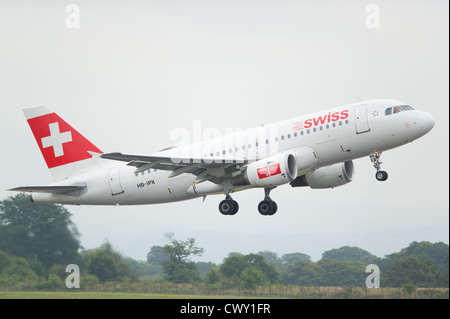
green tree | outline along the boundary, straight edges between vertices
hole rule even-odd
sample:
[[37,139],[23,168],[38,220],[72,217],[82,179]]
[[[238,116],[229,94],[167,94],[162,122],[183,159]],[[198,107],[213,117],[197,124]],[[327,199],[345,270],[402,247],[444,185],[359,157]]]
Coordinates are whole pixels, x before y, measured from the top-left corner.
[[69,211],[62,206],[53,204],[37,203],[32,203],[29,195],[21,194],[9,197],[0,202],[0,249],[11,255],[23,257],[27,259],[37,259],[46,267],[56,264],[63,264],[76,263],[78,256],[78,250],[80,249],[79,234],[75,226],[70,219],[71,215]]
[[154,278],[158,276],[156,275],[159,275],[161,271],[161,266],[152,264],[150,264],[147,262],[134,260],[133,258],[127,257],[128,258],[124,258],[124,262],[129,265],[133,272],[139,275],[140,280],[147,280],[150,278]]
[[309,261],[303,260],[291,265],[289,265],[282,271],[281,276],[284,283],[287,284],[305,286],[321,286],[325,284],[326,274],[324,270],[321,266],[316,263]]
[[377,257],[366,251],[362,249],[357,247],[344,246],[337,249],[333,249],[328,251],[325,251],[322,255],[322,260],[328,259],[329,260],[352,261],[359,261],[366,264],[372,264]]
[[[265,261],[263,256],[254,253],[246,255],[236,254],[231,254],[225,259],[223,263],[220,267],[220,271],[222,275],[235,285],[244,278],[241,274],[249,267],[258,270],[263,276],[263,280],[257,282],[269,282],[273,283],[278,281],[278,274],[274,267],[270,265]],[[254,274],[254,270],[248,270],[249,274],[248,275]]]
[[84,267],[86,267],[88,273],[97,277],[100,282],[113,281],[120,281],[126,278],[133,281],[137,280],[138,276],[131,268],[130,264],[121,256],[121,254],[114,250],[112,246],[109,242],[105,242],[100,248],[86,251],[82,253]]
[[164,251],[162,246],[152,246],[148,254],[147,255],[147,263],[154,265],[162,266],[164,262],[165,262],[169,259],[169,255],[165,252]]
[[202,278],[212,269],[217,268],[217,266],[215,263],[209,262],[197,262],[195,263],[199,273],[200,277]]
[[195,262],[190,260],[190,256],[199,256],[203,254],[204,250],[201,248],[196,246],[195,239],[189,238],[185,241],[179,241],[170,236],[171,242],[163,247],[163,251],[170,257],[163,264],[162,270],[165,275],[167,280],[177,283],[187,283],[201,280]]
[[433,264],[442,272],[449,272],[449,245],[442,242],[434,243],[425,241],[421,242],[413,242],[407,247],[403,249],[399,252],[388,255],[382,260],[381,260],[379,265],[382,269],[386,271],[391,269],[394,262],[399,259],[409,257],[414,257],[423,260],[425,260]]
[[426,241],[420,242],[412,242],[407,248],[402,250],[406,255],[412,257],[414,256],[424,260],[426,260],[435,265],[440,271],[447,272],[449,271],[449,245],[442,242],[433,243]]
[[326,286],[349,286],[347,287],[361,286],[365,284],[365,280],[367,275],[365,271],[367,264],[357,261],[346,261],[332,260],[322,259],[317,263],[323,270],[326,275],[322,283]]
[[284,254],[281,258],[281,263],[285,265],[293,265],[299,262],[304,261],[311,261],[311,257],[308,255],[301,253],[291,253],[287,254]]
[[241,272],[240,276],[245,288],[253,289],[257,287],[259,285],[263,285],[265,281],[265,277],[261,270],[256,267],[252,266],[248,266]]
[[33,280],[38,280],[39,276],[33,269],[30,261],[24,258],[15,256],[11,256],[0,250],[0,283],[3,281],[16,280],[14,281]]
[[214,284],[218,283],[221,279],[221,275],[219,270],[215,268],[212,268],[206,273],[205,278],[206,283],[210,284]]
[[277,253],[270,251],[261,251],[257,253],[259,254],[257,255],[261,255],[267,263],[271,265],[275,265],[279,263],[279,259]]
[[223,275],[224,276],[230,278],[235,277],[239,277],[241,272],[247,267],[247,261],[244,255],[235,253],[231,254],[229,254],[227,258],[225,258],[223,262],[220,266],[220,271]]
[[273,283],[278,281],[278,274],[274,267],[270,265],[266,262],[262,256],[255,254],[249,254],[245,256],[243,256],[247,259],[247,264],[252,266],[260,270],[264,276],[266,281]]
[[[442,274],[435,265],[428,261],[414,257],[407,257],[403,258],[400,258],[394,261],[391,269],[385,273],[386,286],[401,287],[402,285],[411,284],[420,287],[441,287],[445,285],[442,281]],[[448,286],[448,281],[446,285]]]

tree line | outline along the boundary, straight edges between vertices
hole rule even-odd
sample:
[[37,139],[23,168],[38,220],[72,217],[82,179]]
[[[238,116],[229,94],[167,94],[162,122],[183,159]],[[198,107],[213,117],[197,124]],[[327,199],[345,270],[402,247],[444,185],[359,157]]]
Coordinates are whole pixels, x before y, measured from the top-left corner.
[[368,264],[377,264],[380,269],[380,282],[382,287],[400,287],[407,285],[418,287],[449,287],[449,245],[444,243],[415,242],[398,252],[380,258],[360,248],[347,246],[325,251],[319,261],[313,263],[310,256],[299,252],[290,253],[279,256],[276,252],[264,251],[247,254],[232,252],[219,264],[208,262],[194,262],[193,259],[203,254],[205,250],[197,245],[194,238],[180,240],[170,233],[167,245],[150,247],[145,261],[138,261],[122,255],[107,242],[95,249],[84,249],[81,245],[77,229],[70,219],[71,213],[63,206],[52,204],[31,203],[29,196],[21,194],[0,201],[0,284],[10,281],[39,281],[39,288],[43,288],[62,285],[67,275],[64,268],[69,264],[78,264],[81,271],[81,284],[116,281],[126,281],[130,282],[146,280],[165,281],[176,283],[190,283],[203,282],[209,284],[221,284],[224,288],[239,287],[252,289],[258,286],[277,284],[305,286],[327,286],[360,287],[365,285],[365,280],[368,275],[365,271]]
[[275,252],[267,251],[262,251],[245,255],[235,252],[231,253],[218,265],[212,263],[194,262],[185,257],[182,261],[172,257],[174,247],[189,247],[188,251],[194,248],[197,255],[200,249],[194,245],[195,240],[191,238],[186,241],[177,241],[176,245],[170,244],[163,246],[152,246],[147,256],[147,265],[151,265],[152,272],[146,275],[161,276],[169,281],[183,283],[201,280],[213,284],[219,282],[229,287],[241,286],[247,288],[252,288],[263,285],[281,283],[285,285],[310,286],[334,286],[357,287],[364,286],[367,275],[366,268],[369,264],[375,264],[379,266],[381,274],[381,285],[385,287],[399,287],[408,284],[420,287],[448,287],[449,279],[448,245],[444,243],[414,242],[399,252],[380,258],[360,248],[346,246],[324,252],[321,259],[317,262],[311,261],[311,257],[302,253],[293,253],[285,254],[280,257]]

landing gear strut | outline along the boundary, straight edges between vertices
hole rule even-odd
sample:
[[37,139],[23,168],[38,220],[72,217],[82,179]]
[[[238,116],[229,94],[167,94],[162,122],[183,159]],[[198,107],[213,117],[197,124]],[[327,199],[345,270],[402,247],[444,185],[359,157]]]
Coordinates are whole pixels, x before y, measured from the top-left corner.
[[226,199],[221,201],[219,204],[219,211],[224,215],[233,215],[237,213],[239,209],[239,206],[237,202],[231,198],[230,194],[226,195]]
[[388,177],[388,173],[386,171],[382,171],[381,168],[381,166],[382,162],[380,161],[381,153],[382,152],[375,152],[369,155],[374,167],[377,171],[375,175],[376,179],[379,181],[386,181]]
[[274,187],[270,188],[265,188],[265,196],[264,200],[259,203],[258,208],[259,213],[266,216],[269,215],[274,215],[276,212],[278,207],[277,206],[276,202],[272,201],[269,195],[271,193],[270,192]]

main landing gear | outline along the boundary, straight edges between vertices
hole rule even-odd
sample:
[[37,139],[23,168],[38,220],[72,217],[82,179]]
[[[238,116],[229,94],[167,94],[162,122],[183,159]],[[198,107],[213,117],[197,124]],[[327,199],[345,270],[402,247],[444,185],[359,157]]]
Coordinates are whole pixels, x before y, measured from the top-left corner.
[[270,192],[274,187],[272,188],[266,188],[264,189],[265,193],[265,197],[263,201],[260,202],[258,206],[258,210],[261,215],[269,216],[274,215],[277,211],[277,204],[269,197]]
[[380,161],[381,153],[382,152],[375,152],[371,154],[370,153],[370,158],[373,164],[373,165],[377,171],[375,175],[376,179],[379,181],[386,181],[388,177],[388,173],[386,171],[382,171],[381,168],[381,166],[382,162]]
[[[267,216],[274,215],[277,211],[278,206],[269,196],[270,192],[274,187],[269,188],[265,188],[265,196],[264,200],[259,203],[258,208],[259,214]],[[222,200],[219,204],[219,211],[224,215],[234,215],[239,211],[239,206],[237,202],[231,198],[231,196],[227,193],[225,200]]]
[[224,215],[234,215],[238,212],[239,208],[239,206],[237,202],[231,198],[232,197],[228,194],[226,197],[226,199],[221,201],[219,205],[219,211]]

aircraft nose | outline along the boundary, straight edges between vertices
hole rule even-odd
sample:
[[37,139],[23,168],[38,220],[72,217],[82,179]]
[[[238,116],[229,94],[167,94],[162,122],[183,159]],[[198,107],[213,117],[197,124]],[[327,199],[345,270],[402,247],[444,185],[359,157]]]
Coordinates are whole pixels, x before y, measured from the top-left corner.
[[435,120],[433,116],[425,112],[421,112],[421,113],[419,116],[419,121],[420,129],[423,133],[424,134],[428,133],[434,126],[435,124]]

